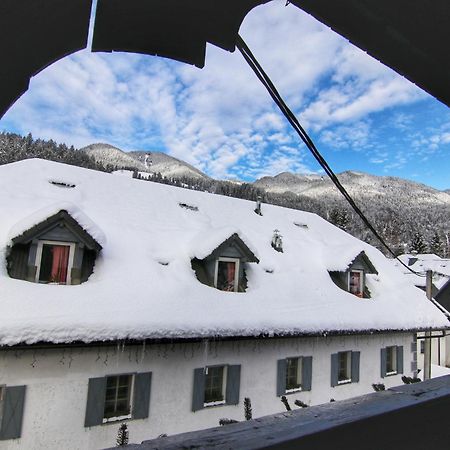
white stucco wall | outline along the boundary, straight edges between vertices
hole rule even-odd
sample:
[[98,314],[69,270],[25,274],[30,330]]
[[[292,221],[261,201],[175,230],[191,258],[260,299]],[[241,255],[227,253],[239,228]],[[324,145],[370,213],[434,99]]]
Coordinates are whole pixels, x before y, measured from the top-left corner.
[[[433,339],[432,337],[431,342],[431,363],[437,365],[450,367],[450,336],[442,337],[443,333],[449,333],[445,331],[432,332]],[[423,345],[424,339],[420,339],[426,334],[424,333],[418,333],[417,347],[418,363],[418,368],[422,371],[424,367],[424,355],[421,350],[423,350]],[[419,372],[419,378],[423,378]]]
[[[143,346],[109,347],[39,350],[4,350],[0,352],[0,385],[27,385],[21,439],[0,441],[0,449],[76,449],[85,450],[114,446],[120,422],[85,428],[84,421],[89,378],[129,372],[152,372],[152,381],[149,418],[129,421],[130,443],[138,443],[165,433],[170,434],[216,426],[220,418],[244,419],[243,397],[251,397],[254,418],[285,410],[276,393],[277,360],[286,357],[313,355],[312,390],[288,395],[292,408],[296,398],[313,405],[373,392],[372,383],[384,383],[387,387],[402,384],[399,374],[382,379],[380,375],[380,348],[392,345],[404,345],[404,374],[411,376],[412,347],[413,333],[394,334],[319,338],[301,338],[254,340],[227,342],[209,342],[207,349],[204,343]],[[222,364],[241,364],[240,403],[236,406],[219,406],[191,412],[194,368]],[[360,351],[360,382],[330,387],[331,354],[346,350]]]

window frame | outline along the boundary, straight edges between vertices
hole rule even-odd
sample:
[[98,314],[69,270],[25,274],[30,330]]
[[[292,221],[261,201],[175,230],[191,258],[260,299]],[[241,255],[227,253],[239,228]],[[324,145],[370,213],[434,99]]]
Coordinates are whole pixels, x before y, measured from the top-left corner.
[[[385,360],[386,367],[386,371],[385,376],[389,376],[396,375],[398,374],[397,359],[397,353],[398,351],[397,346],[388,346],[384,349],[386,349],[386,362]],[[391,364],[393,370],[388,371],[388,369],[389,359]],[[390,356],[389,352],[392,352]]]
[[[133,405],[134,393],[135,377],[135,373],[124,373],[122,374],[106,375],[105,378],[106,387],[108,382],[108,378],[117,378],[123,376],[129,376],[129,381],[130,387],[129,385],[128,405],[130,410],[129,414],[118,416],[109,417],[105,417],[105,412],[103,412],[102,424],[105,424],[113,422],[121,421],[133,418]],[[103,410],[106,405],[106,389],[105,392],[105,397],[103,405]],[[116,400],[117,403],[117,397]]]
[[206,378],[208,375],[208,370],[211,368],[223,368],[222,375],[222,384],[221,391],[223,400],[212,401],[208,402],[204,401],[203,403],[203,407],[206,408],[217,406],[226,405],[226,392],[228,377],[228,364],[220,364],[222,365],[206,366],[205,369],[205,380],[204,395],[206,398]]
[[[240,269],[240,258],[232,257],[217,257],[216,260],[215,264],[214,283],[214,287],[217,289],[221,290],[223,292],[238,292],[239,281]],[[235,269],[234,290],[232,291],[224,291],[218,288],[217,286],[218,276],[219,262],[233,262],[236,264]]]
[[[35,262],[36,269],[35,280],[36,283],[45,284],[51,284],[70,285],[72,281],[71,276],[74,260],[76,243],[74,242],[61,241],[47,240],[38,240],[37,245],[36,255]],[[65,246],[69,246],[69,251],[67,272],[66,281],[65,283],[40,283],[39,279],[41,268],[43,247],[44,245]]]
[[[355,296],[359,298],[364,298],[365,282],[365,273],[363,269],[349,269],[348,274],[347,280],[347,284],[348,292]],[[360,287],[359,285],[360,291],[360,295],[351,292],[351,287],[350,289],[351,281],[351,276],[353,272],[361,274],[360,275]]]
[[[303,356],[298,356],[300,357],[287,357],[286,360],[286,378],[285,382],[286,384],[285,393],[288,394],[297,392],[301,392],[303,389]],[[296,376],[298,383],[298,387],[294,388],[288,388],[288,369],[289,361],[293,361],[291,360],[297,360],[297,371]]]
[[[342,351],[337,353],[338,355],[338,370],[337,381],[338,385],[349,384],[347,383],[352,383],[352,351]],[[345,372],[346,378],[339,379],[341,370],[341,355],[346,355],[346,365]]]

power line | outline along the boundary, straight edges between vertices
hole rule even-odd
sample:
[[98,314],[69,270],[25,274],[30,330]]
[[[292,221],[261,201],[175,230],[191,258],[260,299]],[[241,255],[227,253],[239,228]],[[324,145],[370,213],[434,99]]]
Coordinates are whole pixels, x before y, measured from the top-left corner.
[[301,125],[296,117],[286,104],[273,83],[240,35],[238,35],[236,45],[244,58],[269,93],[276,104],[318,162],[347,201],[363,222],[389,253],[411,272],[419,276],[425,276],[413,270],[400,260],[394,252],[372,225],[367,218],[341,183],[338,178],[316,147],[312,140]]

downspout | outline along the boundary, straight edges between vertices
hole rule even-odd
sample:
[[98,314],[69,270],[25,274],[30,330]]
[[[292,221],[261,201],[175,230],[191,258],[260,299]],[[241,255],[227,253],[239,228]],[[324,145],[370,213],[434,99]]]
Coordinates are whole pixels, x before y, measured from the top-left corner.
[[[424,333],[426,338],[425,340],[424,355],[424,374],[423,379],[426,380],[431,379],[431,330]],[[427,297],[431,302],[432,298],[432,271],[427,269],[426,276],[426,293]]]

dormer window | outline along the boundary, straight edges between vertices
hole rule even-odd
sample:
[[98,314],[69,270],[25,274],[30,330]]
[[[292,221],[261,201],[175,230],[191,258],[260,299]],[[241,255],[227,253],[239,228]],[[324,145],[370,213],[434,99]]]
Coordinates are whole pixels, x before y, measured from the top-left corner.
[[67,211],[62,210],[43,221],[26,230],[21,234],[12,239],[13,244],[9,249],[7,260],[8,273],[13,278],[48,284],[79,284],[87,280],[93,271],[95,260],[102,247]]
[[348,291],[358,297],[363,298],[364,294],[364,270],[350,270],[348,273]]
[[223,291],[236,292],[238,291],[239,281],[239,265],[240,261],[239,258],[219,257],[216,261],[215,277],[214,286],[218,289]]
[[75,249],[75,244],[73,243],[58,242],[54,241],[39,241],[37,245],[36,260],[36,277],[35,281],[41,283],[71,284],[71,273],[73,264]]
[[247,264],[253,262],[259,262],[255,255],[236,233],[219,245],[206,257],[202,259],[195,258],[191,260],[192,267],[199,281],[204,284],[226,292],[245,292],[247,285],[247,281],[245,269]]
[[370,292],[366,285],[366,274],[376,274],[378,273],[365,253],[361,252],[348,266],[347,270],[343,271],[334,271],[330,272],[330,277],[337,286],[359,298],[370,298]]

